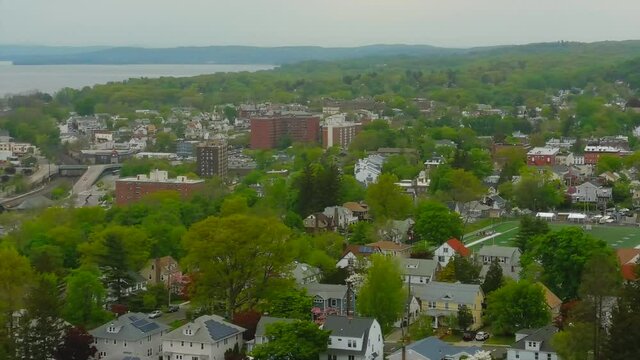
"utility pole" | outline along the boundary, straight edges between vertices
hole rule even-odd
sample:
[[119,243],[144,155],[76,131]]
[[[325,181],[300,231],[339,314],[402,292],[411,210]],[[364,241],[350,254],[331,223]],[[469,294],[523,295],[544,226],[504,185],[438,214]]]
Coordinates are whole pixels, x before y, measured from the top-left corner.
[[406,323],[407,331],[405,335],[405,328],[404,319],[401,319],[402,341],[402,360],[406,360],[406,345],[409,340],[409,334],[408,329],[410,321],[410,306],[412,297],[411,294],[411,275],[408,275],[408,294],[407,301],[405,306],[406,312],[405,317],[406,315]]

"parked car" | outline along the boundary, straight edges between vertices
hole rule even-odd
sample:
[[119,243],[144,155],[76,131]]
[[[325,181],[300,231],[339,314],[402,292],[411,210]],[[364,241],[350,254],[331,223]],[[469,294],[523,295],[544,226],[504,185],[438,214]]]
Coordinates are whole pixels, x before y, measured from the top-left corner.
[[152,312],[148,315],[149,318],[154,319],[159,317],[163,314],[162,313],[160,310],[156,310]]
[[471,341],[475,339],[476,333],[472,331],[466,331],[463,333],[463,337],[462,337],[464,341]]
[[179,310],[179,306],[177,305],[170,305],[168,308],[168,312],[170,313],[177,312]]
[[483,331],[479,331],[481,332],[476,333],[475,340],[478,341],[484,341],[488,339],[490,335],[489,334],[489,333]]

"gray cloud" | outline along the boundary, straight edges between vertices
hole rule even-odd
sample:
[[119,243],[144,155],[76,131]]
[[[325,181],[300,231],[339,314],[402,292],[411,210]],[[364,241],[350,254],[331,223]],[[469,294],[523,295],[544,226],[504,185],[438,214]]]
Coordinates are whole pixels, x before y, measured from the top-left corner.
[[0,43],[64,45],[126,45],[159,46],[236,44],[269,46],[292,45],[348,46],[379,43],[401,43],[464,46],[520,43],[563,40],[590,41],[640,38],[640,29],[636,18],[640,11],[640,1],[633,0],[341,0],[57,0],[0,0]]

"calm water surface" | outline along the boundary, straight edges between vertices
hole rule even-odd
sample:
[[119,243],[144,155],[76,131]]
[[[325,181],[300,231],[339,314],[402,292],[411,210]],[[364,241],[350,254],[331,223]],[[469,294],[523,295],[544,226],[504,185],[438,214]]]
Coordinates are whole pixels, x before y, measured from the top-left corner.
[[156,78],[165,76],[180,77],[194,76],[219,72],[232,72],[265,70],[275,68],[271,65],[163,65],[50,65],[18,66],[0,62],[0,97],[10,94],[19,94],[37,90],[49,93],[53,93],[65,87],[78,88],[115,81],[120,81],[132,78]]

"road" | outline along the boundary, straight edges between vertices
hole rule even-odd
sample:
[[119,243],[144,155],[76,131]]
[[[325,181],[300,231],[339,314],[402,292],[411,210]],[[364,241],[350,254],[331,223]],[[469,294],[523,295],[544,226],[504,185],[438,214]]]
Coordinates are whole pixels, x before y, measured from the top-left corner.
[[169,325],[178,320],[186,320],[186,312],[189,308],[189,302],[186,302],[179,305],[179,311],[172,313],[163,313],[160,317],[156,319],[159,322],[164,324]]
[[80,194],[89,190],[98,179],[103,172],[108,168],[115,167],[111,164],[106,164],[104,165],[93,165],[89,166],[87,170],[74,185],[72,190],[72,194]]
[[39,159],[39,163],[38,170],[30,176],[26,178],[29,185],[41,183],[44,179],[48,178],[51,174],[55,174],[58,172],[58,168],[56,164],[49,163],[46,159]]
[[99,202],[100,197],[106,194],[110,191],[115,190],[115,181],[119,177],[108,173],[101,178],[100,177],[100,181],[104,185],[100,188],[94,184],[87,190],[77,194],[75,199],[75,203],[76,207],[96,206],[100,205]]

